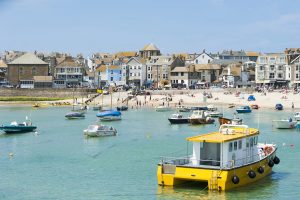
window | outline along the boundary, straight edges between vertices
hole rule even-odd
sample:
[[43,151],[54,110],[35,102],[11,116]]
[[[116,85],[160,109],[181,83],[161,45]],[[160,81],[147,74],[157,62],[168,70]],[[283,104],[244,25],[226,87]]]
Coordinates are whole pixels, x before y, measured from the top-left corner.
[[273,71],[275,67],[273,66],[275,65],[270,65],[270,70],[272,70]]
[[111,71],[111,74],[113,74],[113,71]]
[[253,147],[253,138],[250,138],[250,147]]
[[136,66],[134,66],[134,69],[136,69]]
[[138,66],[138,69],[141,69],[141,66]]
[[130,66],[130,69],[132,69],[132,66]]
[[184,76],[184,72],[181,72],[181,76]]
[[237,141],[235,141],[234,144],[234,150],[237,150]]
[[260,66],[260,70],[264,70],[264,66]]
[[[130,73],[130,76],[132,76],[132,73]],[[149,74],[148,73],[148,75],[149,75]]]
[[150,79],[150,74],[148,74],[148,79]]
[[274,78],[274,73],[270,73],[269,76],[269,78]]
[[32,70],[32,75],[36,75],[36,67],[33,67]]
[[299,74],[296,74],[296,79],[300,78],[299,77]]
[[282,70],[284,68],[281,66],[282,65],[278,66],[278,70]]
[[239,140],[238,148],[241,149],[242,149],[242,140]]
[[279,73],[278,76],[278,78],[283,78],[281,73]]
[[232,152],[232,149],[233,145],[231,141],[229,144],[229,152]]
[[121,70],[120,69],[119,74],[122,74]]
[[138,76],[140,76],[140,73],[138,73]]
[[249,145],[249,138],[247,138],[246,141],[246,146],[248,149]]
[[258,141],[258,137],[254,137],[254,145],[257,145]]
[[19,69],[19,74],[23,74],[23,68],[21,66]]
[[113,77],[111,77],[111,81],[113,81]]

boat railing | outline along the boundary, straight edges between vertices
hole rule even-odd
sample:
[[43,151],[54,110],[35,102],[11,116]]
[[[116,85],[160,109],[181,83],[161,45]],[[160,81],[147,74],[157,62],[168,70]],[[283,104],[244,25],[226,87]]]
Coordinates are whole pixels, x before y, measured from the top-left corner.
[[230,169],[242,166],[256,162],[261,160],[267,157],[263,151],[254,155],[245,157],[240,159],[235,159],[222,162],[220,160],[208,159],[195,159],[190,155],[191,156],[175,157],[161,157],[161,164],[166,165],[185,166],[194,167],[198,167],[214,169]]
[[233,124],[222,124],[219,129],[219,133],[226,134],[231,134],[243,132],[241,133],[245,134],[249,134],[250,130],[249,132],[249,127],[247,125]]

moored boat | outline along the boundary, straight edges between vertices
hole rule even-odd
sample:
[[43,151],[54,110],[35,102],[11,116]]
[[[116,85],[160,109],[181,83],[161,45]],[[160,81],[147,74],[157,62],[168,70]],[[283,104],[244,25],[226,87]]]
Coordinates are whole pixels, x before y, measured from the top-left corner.
[[260,107],[256,104],[254,104],[250,106],[252,107],[250,108],[254,109],[258,109]]
[[190,108],[192,109],[190,110],[208,110],[208,107],[206,106],[195,106]]
[[233,119],[232,119],[221,117],[218,118],[220,126],[224,124],[228,124],[241,125],[243,124],[243,120],[239,118],[236,118],[235,115]]
[[100,118],[101,121],[114,121],[121,120],[121,112],[116,110],[109,110],[107,111],[99,112],[96,116]]
[[164,112],[169,111],[172,109],[170,107],[163,105],[159,106],[158,106],[154,109],[158,112]]
[[189,123],[194,124],[210,124],[214,123],[215,120],[209,117],[206,117],[204,113],[204,110],[197,110],[193,111],[192,115],[189,117],[188,118]]
[[209,190],[229,190],[240,186],[244,186],[259,180],[263,178],[272,172],[272,168],[275,164],[279,164],[280,160],[276,155],[277,146],[273,144],[259,144],[258,141],[259,130],[244,125],[220,125],[219,131],[187,138],[187,141],[193,144],[193,153],[188,156],[173,158],[163,157],[158,165],[157,172],[157,180],[159,185],[168,186],[183,185],[185,181],[189,181],[206,182]]
[[181,114],[172,114],[168,119],[171,124],[181,124],[188,123],[188,118],[185,117]]
[[8,134],[18,133],[22,133],[31,132],[37,129],[37,127],[32,125],[31,121],[26,120],[26,121],[22,123],[18,123],[15,121],[11,122],[10,125],[4,125],[0,126],[0,130],[1,130]]
[[190,108],[183,106],[178,106],[177,108],[179,112],[189,112],[192,110]]
[[89,125],[88,128],[83,131],[84,133],[84,135],[91,137],[109,136],[116,136],[117,134],[117,130],[111,126],[107,126],[103,125],[93,124],[94,125]]
[[251,113],[252,111],[250,107],[248,106],[241,106],[236,109],[237,113]]
[[122,107],[117,107],[117,110],[120,111],[127,111],[128,110],[128,106],[120,106]]
[[283,110],[283,105],[279,103],[275,105],[275,109],[278,110]]
[[81,119],[85,118],[85,116],[84,112],[70,112],[66,114],[65,117],[65,118],[70,119]]
[[275,127],[275,128],[282,129],[291,129],[296,127],[297,121],[293,121],[292,118],[290,118],[288,119],[274,120],[272,121]]

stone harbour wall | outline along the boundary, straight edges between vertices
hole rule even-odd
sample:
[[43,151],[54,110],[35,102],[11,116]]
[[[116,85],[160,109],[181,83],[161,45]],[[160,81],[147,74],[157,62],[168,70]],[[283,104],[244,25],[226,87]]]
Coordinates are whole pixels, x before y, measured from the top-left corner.
[[72,98],[74,93],[75,98],[76,97],[82,97],[86,96],[90,94],[96,93],[96,89],[71,89],[73,88],[67,89],[54,89],[50,88],[44,89],[34,89],[14,88],[0,88],[0,97],[16,97],[20,96],[29,97],[48,97],[67,98]]

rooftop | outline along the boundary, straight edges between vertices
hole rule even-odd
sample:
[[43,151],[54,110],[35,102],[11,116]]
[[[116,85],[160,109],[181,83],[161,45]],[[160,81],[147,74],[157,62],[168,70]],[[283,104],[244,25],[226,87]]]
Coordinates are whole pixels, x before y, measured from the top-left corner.
[[250,131],[247,133],[246,134],[245,128],[239,127],[235,127],[228,130],[232,130],[233,131],[229,134],[226,134],[218,132],[214,132],[206,134],[199,135],[187,138],[187,141],[194,142],[199,142],[218,143],[222,143],[231,141],[236,140],[242,139],[243,138],[252,136],[260,134],[258,133],[260,132],[256,129],[252,128],[247,129]]
[[159,51],[159,50],[156,46],[155,44],[151,43],[149,44],[148,44],[145,46],[144,47],[142,50],[143,51]]
[[47,65],[49,64],[45,62],[37,57],[35,54],[31,53],[27,53],[17,58],[11,62],[7,64],[24,64],[41,65]]

